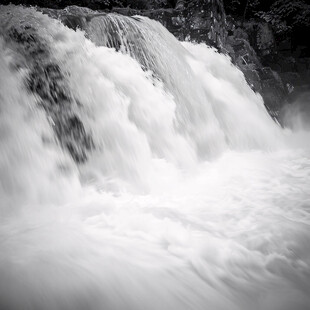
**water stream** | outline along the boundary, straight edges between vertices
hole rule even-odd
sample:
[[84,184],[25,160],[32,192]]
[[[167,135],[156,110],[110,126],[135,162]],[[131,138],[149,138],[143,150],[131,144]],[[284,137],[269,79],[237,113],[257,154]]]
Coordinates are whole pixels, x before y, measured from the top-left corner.
[[159,23],[141,17],[129,18],[112,14],[92,17],[83,30],[71,30],[59,21],[30,8],[0,5],[0,308],[7,310],[231,310],[310,310],[310,135],[301,122],[296,129],[282,128],[271,119],[259,94],[253,92],[238,69],[231,64],[230,59],[207,46],[179,42]]

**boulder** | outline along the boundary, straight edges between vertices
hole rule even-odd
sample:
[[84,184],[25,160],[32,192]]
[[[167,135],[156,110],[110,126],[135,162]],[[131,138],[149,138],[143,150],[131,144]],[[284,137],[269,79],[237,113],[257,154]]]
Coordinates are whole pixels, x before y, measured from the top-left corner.
[[[25,82],[26,86],[30,92],[36,95],[38,99],[38,104],[46,113],[55,134],[56,139],[63,148],[68,151],[72,158],[78,163],[82,163],[86,161],[88,154],[94,147],[91,135],[87,133],[82,122],[77,113],[77,107],[79,104],[71,93],[66,82],[65,72],[62,72],[60,68],[50,55],[48,43],[44,41],[44,39],[40,37],[35,29],[29,26],[21,25],[9,28],[4,34],[4,37],[7,41],[7,43],[15,52],[20,54],[21,58],[25,59],[24,63],[27,63],[28,75]],[[22,66],[22,62],[18,65]]]

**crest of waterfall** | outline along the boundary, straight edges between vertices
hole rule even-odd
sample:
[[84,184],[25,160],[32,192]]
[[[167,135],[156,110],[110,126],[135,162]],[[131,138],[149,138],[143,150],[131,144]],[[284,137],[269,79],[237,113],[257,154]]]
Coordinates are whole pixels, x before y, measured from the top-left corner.
[[[194,75],[194,73],[186,59],[189,55],[180,43],[162,26],[158,23],[142,17],[126,17],[114,14],[109,14],[104,16],[93,17],[87,26],[85,30],[91,40],[97,44],[110,47],[129,55],[138,61],[143,70],[150,71],[153,79],[157,79],[163,83],[165,91],[172,95],[173,99],[176,104],[176,109],[175,113],[176,117],[174,124],[176,131],[186,137],[186,138],[195,150],[200,158],[218,154],[225,147],[225,137],[219,126],[219,122],[214,116],[213,106],[207,104],[207,98],[201,83],[197,83],[197,79]],[[206,103],[202,107],[201,102]]]
[[108,46],[129,55],[138,61],[144,70],[148,70],[164,84],[165,90],[172,94],[176,104],[176,127],[178,131],[183,133],[194,145],[199,157],[204,158],[217,154],[228,147],[238,149],[261,148],[273,148],[280,137],[279,129],[270,118],[264,106],[262,98],[251,90],[240,71],[233,66],[229,58],[202,44],[196,45],[189,43],[180,44],[160,23],[141,16],[129,17],[114,14],[93,16],[84,28],[90,39],[98,45]]

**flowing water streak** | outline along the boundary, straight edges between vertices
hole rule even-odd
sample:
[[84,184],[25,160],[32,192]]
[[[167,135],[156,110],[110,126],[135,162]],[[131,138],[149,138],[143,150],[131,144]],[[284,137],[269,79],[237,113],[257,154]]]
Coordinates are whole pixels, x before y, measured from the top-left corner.
[[276,127],[268,115],[265,108],[261,97],[253,92],[247,84],[242,73],[231,64],[230,59],[205,46],[195,46],[191,44],[184,44],[184,49],[179,43],[160,23],[141,17],[131,18],[113,14],[92,17],[85,30],[91,40],[97,44],[115,48],[132,56],[147,70],[151,70],[155,76],[163,82],[164,86],[174,97],[176,104],[177,129],[186,134],[197,150],[198,156],[204,158],[211,155],[217,154],[226,148],[226,143],[231,148],[243,149],[256,148],[272,148],[275,143],[275,136],[280,137]]
[[[0,186],[1,202],[0,249],[0,307],[7,310],[103,309],[114,310],[176,309],[247,310],[309,310],[310,254],[310,168],[309,147],[299,148],[303,141],[291,149],[285,135],[266,113],[261,98],[248,87],[241,73],[232,66],[228,58],[203,45],[180,44],[158,23],[143,19],[109,16],[109,23],[123,23],[120,47],[123,53],[107,47],[98,46],[86,39],[83,32],[70,30],[58,22],[31,9],[9,6],[0,9],[0,95],[1,137]],[[45,107],[49,101],[39,92],[33,93],[26,85],[38,62],[44,67],[48,61],[38,56],[35,64],[30,56],[32,48],[36,51],[46,48],[49,52],[48,63],[60,68],[64,94],[72,99],[68,109]],[[92,139],[95,147],[88,154],[87,162],[77,165],[55,137],[55,121],[63,113],[75,113]],[[91,19],[88,36],[99,45],[104,45],[103,17]],[[129,43],[134,43],[139,52],[131,50]],[[310,136],[291,134],[291,139]],[[11,28],[17,29],[16,36],[9,35]]]

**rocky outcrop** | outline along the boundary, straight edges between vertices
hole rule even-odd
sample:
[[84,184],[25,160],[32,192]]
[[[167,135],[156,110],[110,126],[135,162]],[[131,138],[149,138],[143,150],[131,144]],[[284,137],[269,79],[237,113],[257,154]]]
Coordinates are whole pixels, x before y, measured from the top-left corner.
[[189,41],[199,42],[204,42],[211,45],[221,48],[225,45],[226,39],[225,13],[222,1],[216,0],[210,0],[208,1],[201,0],[197,1],[189,1],[187,6],[184,11],[184,15],[186,20],[186,35],[185,39]]
[[272,100],[279,100],[278,106],[281,107],[284,103],[289,102],[305,89],[310,83],[310,57],[303,53],[304,49],[303,47],[297,47],[293,48],[293,44],[289,37],[281,37],[275,34],[271,26],[261,20],[252,19],[243,24],[243,28],[248,36],[248,41],[254,49],[261,63],[264,68],[269,68],[268,71],[277,79],[270,78],[270,74],[266,76],[260,76],[261,82],[266,85],[263,90],[263,94],[268,94],[266,97]]
[[228,35],[226,45],[227,53],[231,56],[233,61],[241,70],[244,74],[249,84],[255,92],[259,92],[262,96],[266,106],[272,116],[277,118],[280,110],[285,103],[289,92],[288,88],[286,87],[277,71],[262,62],[263,55],[269,55],[274,47],[274,41],[273,34],[270,28],[266,23],[256,25],[244,23],[243,25],[239,22],[230,17],[227,17],[227,25]]
[[86,161],[89,152],[94,146],[91,135],[87,133],[82,122],[76,112],[75,106],[80,105],[70,92],[66,82],[65,74],[55,62],[50,54],[48,45],[37,33],[35,29],[29,26],[18,25],[9,28],[5,33],[5,37],[7,44],[25,60],[29,72],[25,84],[29,91],[37,96],[39,106],[46,111],[57,140],[62,147],[67,150],[74,160],[78,163],[82,163]]
[[129,8],[114,8],[113,11],[126,16],[140,15],[145,16],[158,21],[162,24],[175,36],[180,40],[184,40],[199,43],[203,42],[215,47],[220,48],[224,47],[226,39],[226,35],[225,14],[223,4],[221,0],[196,0],[192,1],[185,0],[181,1],[178,1],[176,8],[151,10],[137,10]]

